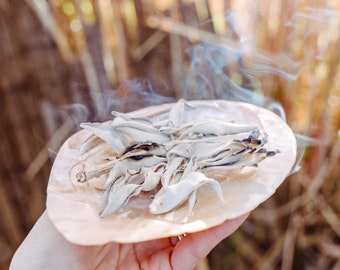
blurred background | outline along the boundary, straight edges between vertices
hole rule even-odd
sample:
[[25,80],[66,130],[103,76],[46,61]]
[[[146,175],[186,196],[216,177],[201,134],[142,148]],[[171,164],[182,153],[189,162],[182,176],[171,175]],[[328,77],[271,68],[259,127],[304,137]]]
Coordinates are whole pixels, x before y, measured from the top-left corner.
[[101,121],[110,119],[110,110],[128,111],[149,105],[174,101],[180,98],[193,99],[232,98],[237,97],[280,112],[281,108],[275,101],[282,103],[288,123],[295,132],[317,139],[318,143],[306,149],[299,171],[288,178],[271,198],[258,207],[236,233],[217,246],[209,255],[201,269],[326,269],[340,269],[340,191],[339,187],[340,163],[340,1],[336,0],[257,0],[212,1],[203,0],[1,0],[0,5],[0,153],[0,269],[7,269],[13,253],[45,209],[46,191],[51,165],[61,144],[78,129],[81,121]]

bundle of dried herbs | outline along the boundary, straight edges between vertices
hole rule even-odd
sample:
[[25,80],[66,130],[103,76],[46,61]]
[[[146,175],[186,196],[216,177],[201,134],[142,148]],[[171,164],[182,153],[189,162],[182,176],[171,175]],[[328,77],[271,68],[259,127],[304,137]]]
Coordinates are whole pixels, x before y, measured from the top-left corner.
[[[83,170],[77,174],[77,181],[85,182],[107,173],[101,217],[105,217],[118,210],[127,203],[131,197],[137,196],[142,192],[157,190],[149,206],[150,214],[162,214],[173,210],[182,205],[184,201],[189,200],[189,207],[188,216],[190,216],[194,208],[197,190],[204,185],[210,185],[216,193],[220,200],[224,201],[223,195],[219,182],[206,176],[206,172],[217,171],[223,171],[250,166],[258,167],[258,163],[267,157],[275,155],[280,150],[268,151],[264,146],[267,140],[266,134],[260,139],[260,130],[254,126],[207,118],[202,118],[198,122],[186,117],[201,109],[180,99],[169,112],[149,118],[145,117],[135,118],[116,112],[112,112],[116,117],[112,122],[98,123],[84,123],[80,126],[106,142],[114,151],[113,155],[102,158],[103,163],[93,165],[91,170]],[[83,146],[85,150],[89,141],[85,141]]]

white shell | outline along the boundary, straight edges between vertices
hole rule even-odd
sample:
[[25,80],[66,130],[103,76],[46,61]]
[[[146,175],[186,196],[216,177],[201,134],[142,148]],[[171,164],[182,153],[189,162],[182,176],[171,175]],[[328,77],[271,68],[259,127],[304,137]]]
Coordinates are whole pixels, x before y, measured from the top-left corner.
[[[172,236],[203,230],[219,224],[228,219],[235,218],[254,209],[261,203],[271,196],[289,174],[296,159],[296,140],[292,131],[282,119],[268,110],[250,104],[220,100],[212,101],[188,101],[189,105],[197,109],[191,110],[185,114],[186,121],[199,121],[203,118],[215,119],[249,125],[257,127],[268,135],[267,149],[272,150],[279,149],[280,153],[261,162],[257,168],[247,167],[207,176],[220,182],[225,202],[224,204],[216,195],[216,193],[208,184],[197,190],[197,201],[192,215],[183,223],[189,207],[188,202],[182,206],[166,214],[156,215],[149,213],[150,196],[143,194],[133,198],[120,210],[108,217],[102,219],[98,213],[101,207],[103,192],[100,188],[104,185],[106,179],[102,177],[83,183],[77,183],[75,175],[82,170],[86,159],[104,153],[111,154],[108,145],[100,140],[84,153],[80,153],[81,143],[92,135],[86,130],[78,132],[68,139],[61,148],[54,163],[51,173],[47,191],[47,209],[50,218],[60,232],[71,242],[83,245],[96,245],[111,242],[131,243]],[[162,121],[174,104],[165,104],[146,108],[129,113],[132,117],[153,117],[162,114]]]

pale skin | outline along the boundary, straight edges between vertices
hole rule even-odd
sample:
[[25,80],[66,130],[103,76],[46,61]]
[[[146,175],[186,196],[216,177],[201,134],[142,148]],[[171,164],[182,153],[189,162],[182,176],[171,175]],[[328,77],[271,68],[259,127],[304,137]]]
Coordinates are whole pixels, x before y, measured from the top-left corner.
[[233,233],[244,221],[247,218],[248,214],[242,216],[232,220],[228,220],[217,226],[204,231],[187,234],[181,241],[177,236],[137,243],[127,244],[111,243],[99,246],[82,246],[73,244],[67,241],[55,228],[45,211],[21,245],[16,252],[12,260],[10,270],[23,269],[61,269],[65,270],[70,269],[133,269],[146,269],[151,270],[156,269],[160,269],[164,270],[171,269],[189,270],[194,268],[218,243]]

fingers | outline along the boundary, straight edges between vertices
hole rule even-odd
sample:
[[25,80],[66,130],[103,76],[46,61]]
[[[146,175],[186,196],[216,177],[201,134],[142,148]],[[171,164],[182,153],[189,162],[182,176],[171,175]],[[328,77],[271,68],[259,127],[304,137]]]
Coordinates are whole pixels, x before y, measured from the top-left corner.
[[[35,225],[12,259],[11,270],[16,269],[59,269],[71,267],[73,269],[91,269],[98,254],[98,247],[91,247],[79,246],[72,244],[65,240],[55,228],[45,212]],[[220,225],[201,232],[193,233],[186,236],[174,246],[169,247],[169,252],[162,252],[163,256],[167,254],[167,260],[169,263],[169,254],[172,254],[170,258],[170,263],[173,269],[193,269],[196,264],[203,258],[222,240],[234,232],[244,221],[248,217],[248,213],[238,218],[224,222]],[[119,253],[118,247],[113,244],[108,245],[111,256],[117,259],[117,256],[112,256],[114,248]],[[150,256],[150,254],[145,254],[145,252],[141,252],[143,256]],[[166,240],[168,246],[170,244],[169,240]],[[158,244],[164,246],[164,242]],[[99,252],[105,255],[107,252]]]
[[248,217],[249,213],[235,219],[226,221],[222,224],[204,231],[199,232],[191,234],[189,234],[182,240],[177,244],[173,251],[172,258],[171,257],[173,269],[193,269],[202,258],[206,257],[211,250],[221,241],[233,233],[245,220]]

